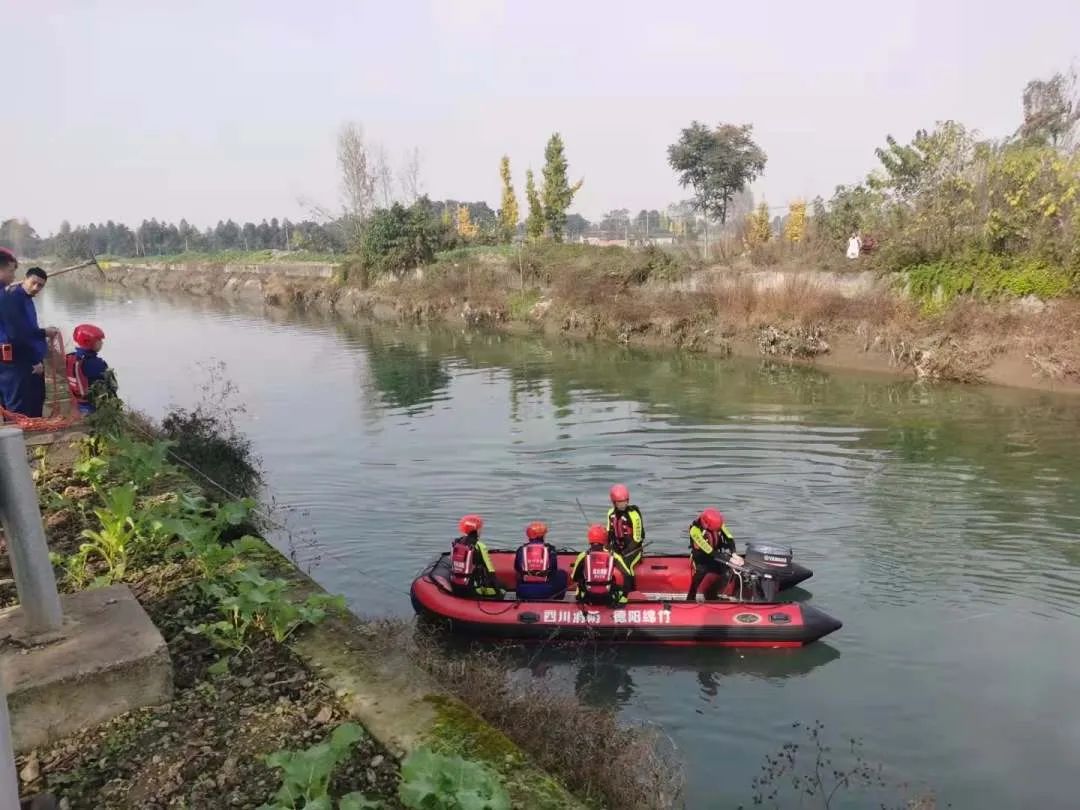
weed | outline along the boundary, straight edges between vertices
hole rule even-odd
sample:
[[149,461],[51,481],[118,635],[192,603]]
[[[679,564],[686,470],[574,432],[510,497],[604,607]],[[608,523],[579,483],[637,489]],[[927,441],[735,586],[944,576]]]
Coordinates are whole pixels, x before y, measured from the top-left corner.
[[135,537],[135,507],[136,489],[130,483],[110,489],[104,497],[104,508],[92,510],[100,525],[99,530],[86,529],[80,535],[88,541],[81,545],[68,570],[74,582],[85,582],[88,574],[87,562],[92,555],[99,557],[106,565],[106,571],[94,580],[94,585],[106,585],[123,579],[126,573],[130,553]]
[[192,632],[204,635],[220,648],[238,653],[249,648],[248,639],[251,631],[256,630],[266,633],[278,643],[283,643],[299,626],[321,622],[330,608],[344,609],[344,601],[341,597],[315,593],[302,602],[294,602],[288,595],[290,584],[282,578],[268,579],[252,567],[246,567],[233,572],[226,580],[206,585],[206,592],[217,601],[225,619],[216,622],[201,624],[191,628]]
[[752,782],[754,806],[770,805],[778,808],[792,802],[804,807],[808,799],[823,810],[830,810],[840,791],[858,791],[868,800],[873,793],[876,800],[868,803],[886,810],[890,807],[902,808],[935,806],[922,797],[917,805],[905,799],[899,804],[886,804],[891,793],[908,792],[908,785],[895,784],[885,777],[883,765],[868,762],[861,754],[861,740],[850,738],[842,762],[833,761],[839,757],[825,740],[823,723],[818,722],[808,725],[796,722],[791,727],[805,737],[804,743],[792,741],[783,744],[777,753],[766,756],[759,775]]
[[149,443],[136,440],[126,436],[119,436],[110,443],[110,451],[113,457],[109,467],[120,481],[127,482],[142,490],[161,477],[175,471],[167,461],[172,443],[163,441]]
[[[510,661],[497,650],[470,650],[467,655],[447,655],[433,635],[413,634],[411,653],[416,663],[435,677],[446,689],[466,702],[475,713],[503,733],[547,771],[560,774],[576,794],[609,807],[662,808],[677,806],[683,790],[683,770],[674,753],[654,730],[639,726],[628,727],[620,723],[615,710],[585,706],[575,697],[537,683],[524,685],[509,678]],[[454,717],[441,732],[449,750],[481,759],[498,768],[506,764],[500,748],[461,751],[452,727],[460,724]],[[400,644],[404,641],[389,623],[383,636],[389,643]],[[607,763],[605,768],[592,767],[597,760]],[[589,728],[591,733],[583,736],[580,729]]]
[[540,299],[542,294],[537,290],[532,289],[530,290],[524,290],[514,293],[509,296],[509,313],[511,320],[525,320],[534,306]]
[[162,434],[172,442],[174,455],[198,470],[230,497],[251,496],[257,492],[260,481],[259,460],[252,447],[250,440],[238,431],[234,420],[245,411],[243,405],[235,402],[236,389],[224,376],[225,370],[223,364],[207,367],[208,380],[202,386],[199,404],[192,410],[177,408],[167,414],[161,424]]
[[[329,791],[330,779],[334,770],[348,755],[353,745],[365,737],[365,731],[353,722],[337,726],[326,740],[307,749],[299,751],[282,750],[266,757],[267,765],[281,770],[283,783],[273,798],[273,803],[262,805],[258,810],[291,810],[298,807],[307,810],[332,810],[333,806]],[[339,808],[346,810],[373,806],[361,794],[351,794],[343,798]]]
[[399,797],[406,808],[421,810],[510,810],[510,800],[497,775],[483,765],[454,756],[439,754],[425,747],[416,750],[402,762],[402,780],[399,787]]
[[107,462],[99,456],[93,455],[79,461],[74,465],[73,470],[77,476],[78,476],[91,486],[96,488],[101,486],[104,482],[104,478],[109,466]]

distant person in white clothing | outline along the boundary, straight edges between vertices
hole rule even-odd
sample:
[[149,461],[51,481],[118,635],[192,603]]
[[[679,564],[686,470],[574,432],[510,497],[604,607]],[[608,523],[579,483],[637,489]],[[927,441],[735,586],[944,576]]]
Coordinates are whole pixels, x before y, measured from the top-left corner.
[[847,259],[857,259],[860,255],[862,244],[859,234],[857,232],[852,234],[849,240],[846,253]]

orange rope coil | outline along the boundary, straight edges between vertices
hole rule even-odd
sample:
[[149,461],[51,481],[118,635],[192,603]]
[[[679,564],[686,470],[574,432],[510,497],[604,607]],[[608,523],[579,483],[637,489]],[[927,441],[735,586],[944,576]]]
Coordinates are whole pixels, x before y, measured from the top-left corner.
[[61,430],[70,427],[82,419],[77,402],[71,393],[67,383],[66,354],[62,335],[58,332],[49,342],[49,350],[44,362],[44,370],[46,386],[46,396],[42,417],[31,417],[10,411],[0,406],[0,414],[4,423],[13,425],[27,432],[45,432]]

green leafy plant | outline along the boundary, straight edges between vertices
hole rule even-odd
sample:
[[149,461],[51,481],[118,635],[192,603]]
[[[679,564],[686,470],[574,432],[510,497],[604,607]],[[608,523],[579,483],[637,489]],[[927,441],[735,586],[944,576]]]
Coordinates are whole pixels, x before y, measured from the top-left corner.
[[117,475],[120,480],[129,482],[140,488],[144,488],[162,475],[174,470],[167,460],[173,443],[164,441],[150,443],[137,440],[121,435],[114,439],[111,446],[113,456],[109,466]]
[[135,523],[134,519],[136,491],[134,486],[127,484],[109,490],[104,497],[104,507],[93,511],[101,526],[98,530],[86,529],[80,535],[88,541],[82,544],[75,557],[80,559],[72,560],[68,570],[74,580],[85,581],[88,559],[95,554],[108,566],[106,572],[95,579],[93,584],[104,585],[123,579],[127,568],[131,547],[135,538]]
[[92,487],[100,487],[104,482],[105,476],[109,467],[108,462],[99,456],[95,455],[90,455],[75,463],[73,469],[76,475]]
[[234,572],[223,582],[213,583],[207,586],[207,592],[218,601],[225,618],[219,621],[195,626],[190,631],[205,635],[218,647],[239,652],[248,648],[248,635],[254,629],[264,632],[278,643],[283,643],[299,626],[317,623],[325,619],[329,608],[345,609],[343,597],[315,593],[302,602],[295,602],[288,597],[289,582],[280,578],[267,579],[255,568],[248,567]]
[[[307,749],[298,751],[284,750],[276,752],[266,757],[267,765],[281,770],[282,784],[270,804],[262,805],[258,810],[293,810],[298,807],[307,810],[332,810],[333,806],[329,791],[330,780],[334,770],[348,755],[353,745],[365,737],[365,731],[356,723],[347,723],[336,727],[327,739]],[[364,804],[366,800],[361,794],[351,794],[343,799],[339,807],[344,809],[372,807],[380,805]]]
[[260,556],[266,549],[262,541],[252,535],[245,535],[230,544],[222,542],[222,533],[243,526],[248,520],[254,508],[254,501],[245,499],[215,506],[211,505],[201,496],[182,493],[177,500],[177,514],[163,521],[163,528],[183,541],[175,548],[175,553],[194,560],[202,573],[208,580],[217,579],[239,555]]
[[405,807],[420,810],[507,810],[511,807],[509,797],[496,774],[483,765],[454,756],[443,755],[424,747],[413,752],[402,763],[399,797]]
[[386,805],[382,800],[370,799],[360,793],[352,793],[342,797],[338,806],[339,810],[383,810]]

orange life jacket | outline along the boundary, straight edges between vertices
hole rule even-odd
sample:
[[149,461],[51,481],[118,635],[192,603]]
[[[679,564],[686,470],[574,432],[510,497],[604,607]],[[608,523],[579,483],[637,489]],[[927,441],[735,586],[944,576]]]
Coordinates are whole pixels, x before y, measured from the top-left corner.
[[475,546],[464,538],[459,538],[452,543],[451,558],[451,573],[450,580],[452,585],[466,587],[471,584],[475,568]]
[[584,582],[586,591],[590,596],[604,597],[610,594],[614,578],[614,558],[611,553],[602,549],[588,552],[584,560],[585,570]]
[[548,583],[550,576],[550,552],[546,543],[529,543],[523,546],[523,569],[521,578],[523,583]]

